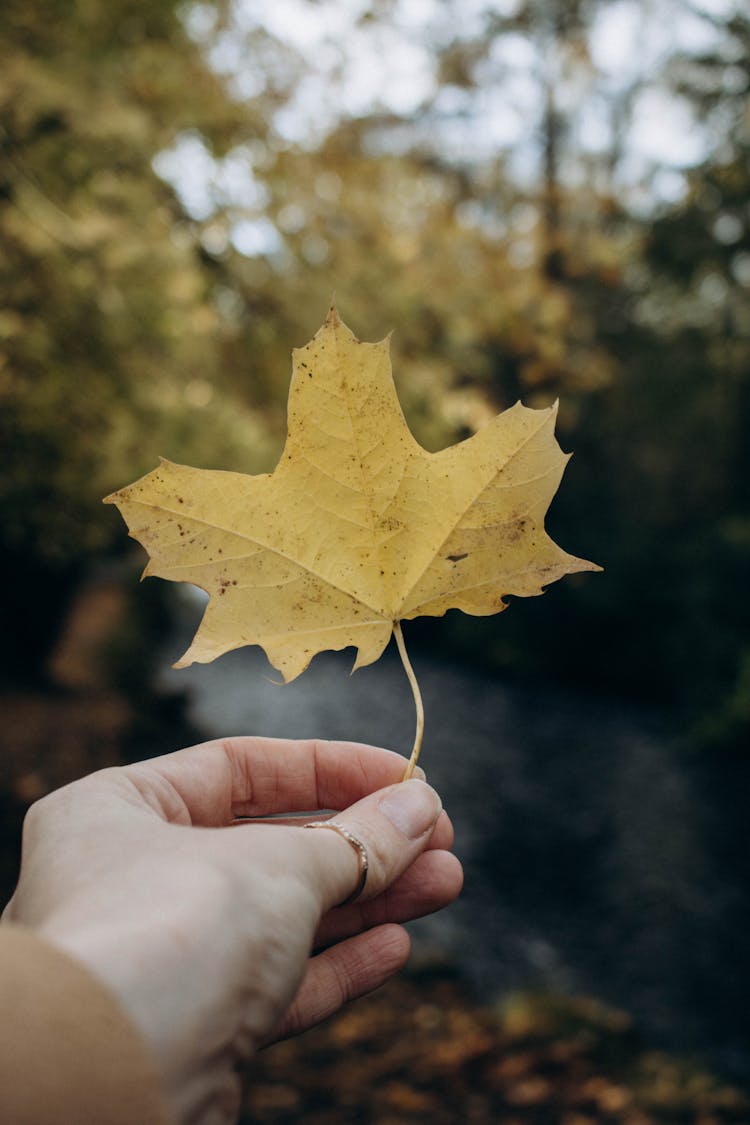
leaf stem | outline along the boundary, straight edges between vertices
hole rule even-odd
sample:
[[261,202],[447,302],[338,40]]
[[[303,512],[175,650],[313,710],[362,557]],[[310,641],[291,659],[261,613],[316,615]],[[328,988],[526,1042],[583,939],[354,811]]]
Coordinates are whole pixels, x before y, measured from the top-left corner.
[[393,631],[404,668],[412,690],[416,709],[416,730],[413,748],[402,780],[408,780],[412,775],[416,766],[422,744],[424,731],[424,710],[422,698],[417,679],[407,653],[400,622],[396,620],[393,625]]

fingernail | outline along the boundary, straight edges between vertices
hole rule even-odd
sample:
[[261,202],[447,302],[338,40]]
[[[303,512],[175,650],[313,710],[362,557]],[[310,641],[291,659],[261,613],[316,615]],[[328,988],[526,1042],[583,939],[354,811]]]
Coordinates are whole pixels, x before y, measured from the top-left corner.
[[410,839],[417,839],[433,826],[443,806],[437,793],[421,780],[413,778],[392,788],[381,800],[379,804],[380,811],[392,822],[397,829]]

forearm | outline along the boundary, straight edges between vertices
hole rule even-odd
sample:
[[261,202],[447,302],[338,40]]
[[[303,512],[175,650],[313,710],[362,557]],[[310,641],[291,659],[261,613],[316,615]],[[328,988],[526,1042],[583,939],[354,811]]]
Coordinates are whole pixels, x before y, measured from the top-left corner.
[[84,1125],[172,1125],[170,1116],[154,1064],[140,1036],[109,991],[80,964],[26,928],[3,923],[0,930],[0,1120],[20,1125],[38,1125],[42,1122],[63,1121]]

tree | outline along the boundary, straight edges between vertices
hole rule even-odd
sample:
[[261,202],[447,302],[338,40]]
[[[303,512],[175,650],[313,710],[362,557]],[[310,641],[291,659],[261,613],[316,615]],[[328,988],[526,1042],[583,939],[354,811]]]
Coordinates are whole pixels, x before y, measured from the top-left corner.
[[135,471],[150,466],[161,446],[181,447],[202,453],[238,443],[243,426],[238,404],[215,397],[211,431],[203,426],[212,377],[217,368],[221,322],[213,296],[214,277],[190,222],[173,192],[152,169],[155,156],[187,128],[196,131],[217,155],[264,128],[259,118],[233,101],[186,32],[174,3],[127,0],[75,4],[8,1],[0,28],[0,362],[0,440],[4,460],[0,492],[0,533],[5,591],[6,635],[17,636],[16,648],[3,654],[13,672],[39,663],[78,567],[121,535],[115,521],[101,517],[100,497]]

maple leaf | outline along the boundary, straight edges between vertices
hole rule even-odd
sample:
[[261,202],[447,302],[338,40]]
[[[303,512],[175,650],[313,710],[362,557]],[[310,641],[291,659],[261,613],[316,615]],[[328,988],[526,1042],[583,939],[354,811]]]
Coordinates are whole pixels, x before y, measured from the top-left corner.
[[274,473],[257,475],[190,468],[163,460],[155,471],[105,499],[119,507],[132,536],[146,547],[151,558],[143,574],[193,583],[211,595],[195,639],[176,667],[210,661],[231,649],[258,644],[288,683],[301,673],[318,651],[356,647],[355,669],[378,660],[394,632],[420,707],[400,628],[400,621],[457,608],[474,615],[494,614],[506,608],[505,596],[533,596],[567,573],[601,568],[564,552],[545,532],[543,520],[568,460],[554,438],[555,407],[538,411],[516,404],[465,441],[433,454],[420,447],[408,429],[393,385],[388,341],[361,343],[342,322],[334,306],[311,343],[294,351],[286,444]]

